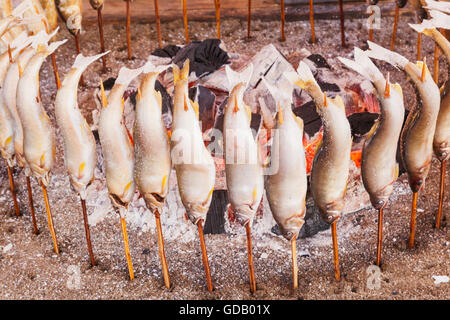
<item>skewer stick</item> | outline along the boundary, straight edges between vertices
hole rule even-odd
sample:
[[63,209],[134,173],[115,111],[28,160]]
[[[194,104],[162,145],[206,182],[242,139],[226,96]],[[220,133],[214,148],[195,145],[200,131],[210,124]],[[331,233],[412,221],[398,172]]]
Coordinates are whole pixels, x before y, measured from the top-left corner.
[[343,0],[339,0],[340,19],[341,40],[342,47],[346,47],[345,38],[345,31],[344,22],[345,22],[343,6]]
[[332,234],[333,250],[334,262],[335,276],[336,280],[340,280],[339,258],[338,247],[337,236],[337,232],[336,227],[337,221],[336,221],[332,223],[331,228]]
[[121,217],[120,216],[121,223],[121,227],[124,243],[125,252],[128,268],[129,272],[130,280],[133,280],[134,278],[134,274],[129,247],[126,224],[125,218]]
[[220,39],[220,0],[215,0],[215,7],[216,15],[217,33],[217,38]]
[[292,262],[293,270],[292,268],[293,274],[293,289],[297,289],[298,287],[298,263],[297,259],[296,242],[296,236],[294,236],[291,240],[291,248],[292,258]]
[[309,2],[310,10],[309,19],[310,17],[311,33],[311,42],[314,43],[316,42],[315,31],[314,19],[314,15],[313,0],[310,0]]
[[89,255],[92,267],[93,266],[97,265],[96,264],[93,252],[90,235],[90,230],[89,226],[87,213],[85,200],[80,198],[81,202],[82,209],[83,213],[84,227],[85,228],[86,240],[88,248]]
[[281,41],[284,42],[286,40],[285,35],[285,29],[284,31],[285,25],[285,7],[284,0],[281,0],[281,34]]
[[381,261],[382,244],[383,238],[383,208],[381,208],[379,209],[378,220],[378,228],[377,247],[377,252],[376,265],[380,267]]
[[439,48],[437,44],[435,44],[434,51],[434,70],[433,77],[436,84],[438,84],[439,76],[439,52],[440,52]]
[[197,223],[200,241],[202,253],[202,259],[205,271],[206,278],[208,291],[212,292],[213,290],[212,280],[211,278],[210,271],[207,254],[205,242],[204,238],[204,234],[202,224],[203,220],[201,218]]
[[53,220],[48,197],[46,186],[40,181],[41,186],[44,198],[45,205],[47,214],[49,228],[51,233],[54,249],[55,253],[59,255],[59,247],[58,247],[56,235]]
[[417,42],[417,50],[416,59],[417,61],[421,60],[421,44],[422,34],[420,33],[418,33]]
[[437,214],[436,219],[436,228],[440,228],[440,226],[442,214],[443,203],[445,191],[445,178],[446,164],[446,160],[445,160],[441,162],[441,173],[440,186],[439,201],[439,205]]
[[[80,29],[75,35],[75,39],[76,49],[77,54],[79,54],[81,53],[80,46],[80,41],[79,37],[80,33]],[[85,85],[84,80],[84,79],[83,75],[81,75],[80,79],[80,83],[83,87]]]
[[[369,41],[373,42],[373,29],[372,22],[370,22],[369,33]],[[371,16],[375,14],[375,13],[372,9],[371,12],[369,16],[369,20]]]
[[162,39],[160,22],[159,11],[159,7],[158,0],[154,0],[155,13],[155,17],[157,30],[158,42],[159,48],[162,48]]
[[27,189],[28,193],[29,203],[31,214],[33,225],[33,230],[36,235],[39,233],[36,220],[34,206],[33,202],[33,198],[31,184],[31,180],[29,176],[26,176]]
[[418,192],[413,192],[412,210],[411,214],[410,233],[409,244],[409,248],[413,248],[414,247],[415,233],[416,220],[417,200]]
[[[97,16],[99,31],[100,43],[101,53],[104,53],[105,51],[104,37],[103,30],[103,22],[102,15],[103,3],[97,10]],[[103,71],[105,73],[107,72],[106,61],[106,56],[102,56],[101,59],[102,59]]]
[[154,214],[156,221],[157,230],[158,236],[158,245],[160,258],[162,267],[164,282],[167,289],[170,289],[170,280],[168,268],[165,254],[163,237],[161,224],[160,217],[160,213],[156,209]]
[[11,167],[9,165],[5,160],[7,167],[8,174],[10,185],[11,192],[13,200],[15,211],[16,216],[20,216],[20,211],[17,200],[16,193],[15,194],[14,179],[12,173]]
[[397,30],[399,15],[399,6],[397,3],[396,6],[394,16],[394,22],[392,36],[390,46],[390,50],[393,51],[395,46],[395,42]]
[[128,60],[132,60],[131,44],[130,25],[130,19],[131,21],[130,12],[130,0],[126,0],[126,34],[127,38],[128,56]]
[[188,25],[187,14],[187,9],[186,0],[182,0],[183,8],[183,17],[185,32],[185,42],[188,43],[190,42],[189,37]]
[[251,293],[255,293],[256,291],[256,282],[254,269],[253,260],[252,245],[251,236],[250,221],[245,224],[247,240],[248,258],[249,271],[250,285],[250,289]]
[[251,29],[251,0],[248,0],[248,7],[247,24],[247,38],[250,39]]

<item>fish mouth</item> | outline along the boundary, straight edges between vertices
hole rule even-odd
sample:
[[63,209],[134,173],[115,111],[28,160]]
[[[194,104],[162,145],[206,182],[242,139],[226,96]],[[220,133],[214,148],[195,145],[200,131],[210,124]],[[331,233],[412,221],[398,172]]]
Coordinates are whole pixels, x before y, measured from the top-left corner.
[[295,228],[285,229],[280,226],[281,232],[284,238],[288,240],[288,241],[292,241],[294,239],[298,238],[298,235],[301,228],[301,226],[297,228]]

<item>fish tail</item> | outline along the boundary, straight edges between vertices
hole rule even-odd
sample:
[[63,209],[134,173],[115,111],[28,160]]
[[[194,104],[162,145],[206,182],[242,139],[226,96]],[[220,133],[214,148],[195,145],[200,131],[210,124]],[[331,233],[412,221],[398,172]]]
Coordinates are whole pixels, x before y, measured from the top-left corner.
[[369,46],[369,50],[365,51],[369,57],[384,61],[396,67],[403,69],[409,62],[405,57],[397,53],[384,48],[370,41],[368,41]]
[[115,84],[119,84],[124,86],[124,87],[128,86],[129,83],[143,71],[142,66],[141,68],[133,69],[129,69],[125,67],[122,67],[119,72],[117,79],[116,78]]
[[141,71],[145,74],[150,73],[154,73],[158,74],[164,71],[170,67],[170,65],[154,65],[151,61],[147,61],[145,65],[141,68],[143,68],[143,71]]
[[365,52],[360,49],[355,47],[354,56],[355,60],[353,61],[349,59],[338,57],[341,62],[349,68],[357,72],[367,79],[373,82],[384,79],[382,74]]
[[450,29],[450,17],[449,15],[439,11],[435,10],[429,10],[429,14],[431,18],[431,19],[427,20],[423,20],[421,24],[410,24],[408,25],[416,31],[416,32],[423,33],[428,35],[427,29],[428,30],[436,28]]
[[275,100],[277,105],[281,103],[282,105],[287,106],[291,106],[292,102],[292,98],[293,84],[287,77],[282,77],[278,86],[278,87],[272,86],[274,85],[269,84],[265,77],[262,77],[262,81],[271,94]]
[[424,7],[430,10],[437,10],[450,14],[450,3],[448,2],[443,1],[425,0],[426,4]]
[[231,91],[234,87],[240,83],[244,83],[245,87],[247,87],[248,86],[252,76],[253,72],[253,65],[251,62],[245,69],[239,72],[237,71],[232,70],[229,66],[225,66],[226,75],[228,80],[228,91],[232,92]]
[[74,68],[78,69],[82,72],[92,63],[101,57],[109,53],[111,51],[108,51],[103,53],[91,56],[84,56],[81,54],[77,55],[77,56],[73,65],[72,68]]
[[57,48],[68,41],[69,40],[65,39],[63,40],[51,43],[52,44],[48,45],[45,43],[42,44],[42,43],[38,45],[37,50],[38,53],[43,53],[47,56],[51,55]]
[[182,80],[188,80],[189,76],[189,69],[190,61],[189,59],[185,59],[187,60],[185,61],[182,69],[180,71],[180,68],[175,64],[173,64],[173,71],[174,85],[177,81]]

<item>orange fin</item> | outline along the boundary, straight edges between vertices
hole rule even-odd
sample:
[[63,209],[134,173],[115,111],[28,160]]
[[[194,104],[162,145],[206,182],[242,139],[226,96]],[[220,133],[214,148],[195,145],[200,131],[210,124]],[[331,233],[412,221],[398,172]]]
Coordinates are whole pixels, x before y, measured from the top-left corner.
[[106,107],[107,105],[107,100],[104,88],[102,79],[100,78],[101,95],[101,103],[103,107]]
[[390,96],[390,83],[389,81],[390,75],[388,72],[386,80],[385,92],[384,94],[385,98],[389,98]]

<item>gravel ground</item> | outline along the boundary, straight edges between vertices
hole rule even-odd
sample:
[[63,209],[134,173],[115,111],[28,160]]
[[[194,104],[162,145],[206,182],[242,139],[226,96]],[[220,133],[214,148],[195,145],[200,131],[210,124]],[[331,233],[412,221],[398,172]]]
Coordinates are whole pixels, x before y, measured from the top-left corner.
[[[53,252],[41,192],[37,183],[32,181],[40,235],[33,235],[23,172],[14,172],[22,216],[16,219],[9,191],[9,185],[5,167],[0,168],[0,297],[4,299],[449,299],[449,283],[435,284],[433,276],[450,276],[450,237],[448,231],[449,198],[448,193],[444,201],[444,220],[441,230],[433,229],[434,217],[437,207],[439,176],[439,163],[435,158],[424,190],[419,196],[415,249],[407,249],[406,242],[409,232],[411,194],[405,175],[401,176],[385,212],[383,264],[379,274],[371,274],[376,248],[377,211],[369,208],[344,216],[338,224],[342,280],[336,281],[333,276],[331,234],[329,230],[298,242],[300,287],[294,292],[291,288],[290,246],[287,241],[274,235],[262,235],[253,239],[256,275],[258,290],[253,296],[249,291],[245,233],[243,228],[235,234],[205,235],[215,291],[209,294],[206,288],[198,240],[186,243],[175,240],[166,241],[166,253],[173,287],[169,290],[164,288],[158,254],[155,230],[143,231],[138,228],[129,228],[129,239],[136,279],[129,282],[118,215],[111,214],[91,228],[92,242],[99,266],[90,267],[86,247],[80,205],[77,196],[71,191],[63,164],[61,136],[57,134],[57,159],[49,192],[61,253],[58,257]],[[336,73],[347,72],[336,59],[338,55],[349,56],[355,46],[364,47],[367,33],[362,20],[346,20],[347,48],[340,48],[339,26],[336,20],[316,20],[317,44],[309,44],[309,23],[300,21],[286,23],[287,42],[279,42],[279,22],[253,21],[253,39],[246,40],[246,22],[228,19],[222,22],[223,38],[229,52],[253,55],[266,44],[273,43],[286,57],[303,48],[323,55]],[[116,75],[121,66],[139,67],[157,46],[155,27],[143,24],[132,25],[133,61],[126,61],[125,25],[105,24],[106,47],[115,49],[108,56],[108,74],[101,74],[100,62],[89,68],[85,75],[86,86],[79,91],[79,102],[88,121],[92,121],[91,112],[95,107],[91,97],[100,77],[104,79]],[[406,24],[415,20],[411,17],[401,17],[396,49],[411,60],[415,59],[416,34]],[[41,70],[41,86],[42,98],[50,117],[54,121],[53,101],[55,97],[55,86],[49,58]],[[63,25],[58,38],[70,37],[70,41],[56,52],[61,76],[68,70],[75,57],[75,44]],[[398,81],[404,87],[405,106],[414,106],[416,98],[412,87],[401,72],[382,64],[382,73],[391,72],[391,81]],[[168,45],[184,43],[184,32],[181,20],[163,24],[163,38]],[[215,22],[190,22],[191,40],[215,37]],[[89,26],[82,36],[82,51],[85,55],[97,53],[98,48],[98,33],[95,26]],[[385,46],[389,46],[391,27],[375,31],[375,41]],[[434,44],[431,40],[423,37],[422,51],[431,65]],[[447,65],[441,56],[441,82],[445,80]],[[392,26],[392,18],[383,18],[383,25]],[[445,181],[448,187],[450,178],[448,174]]]

